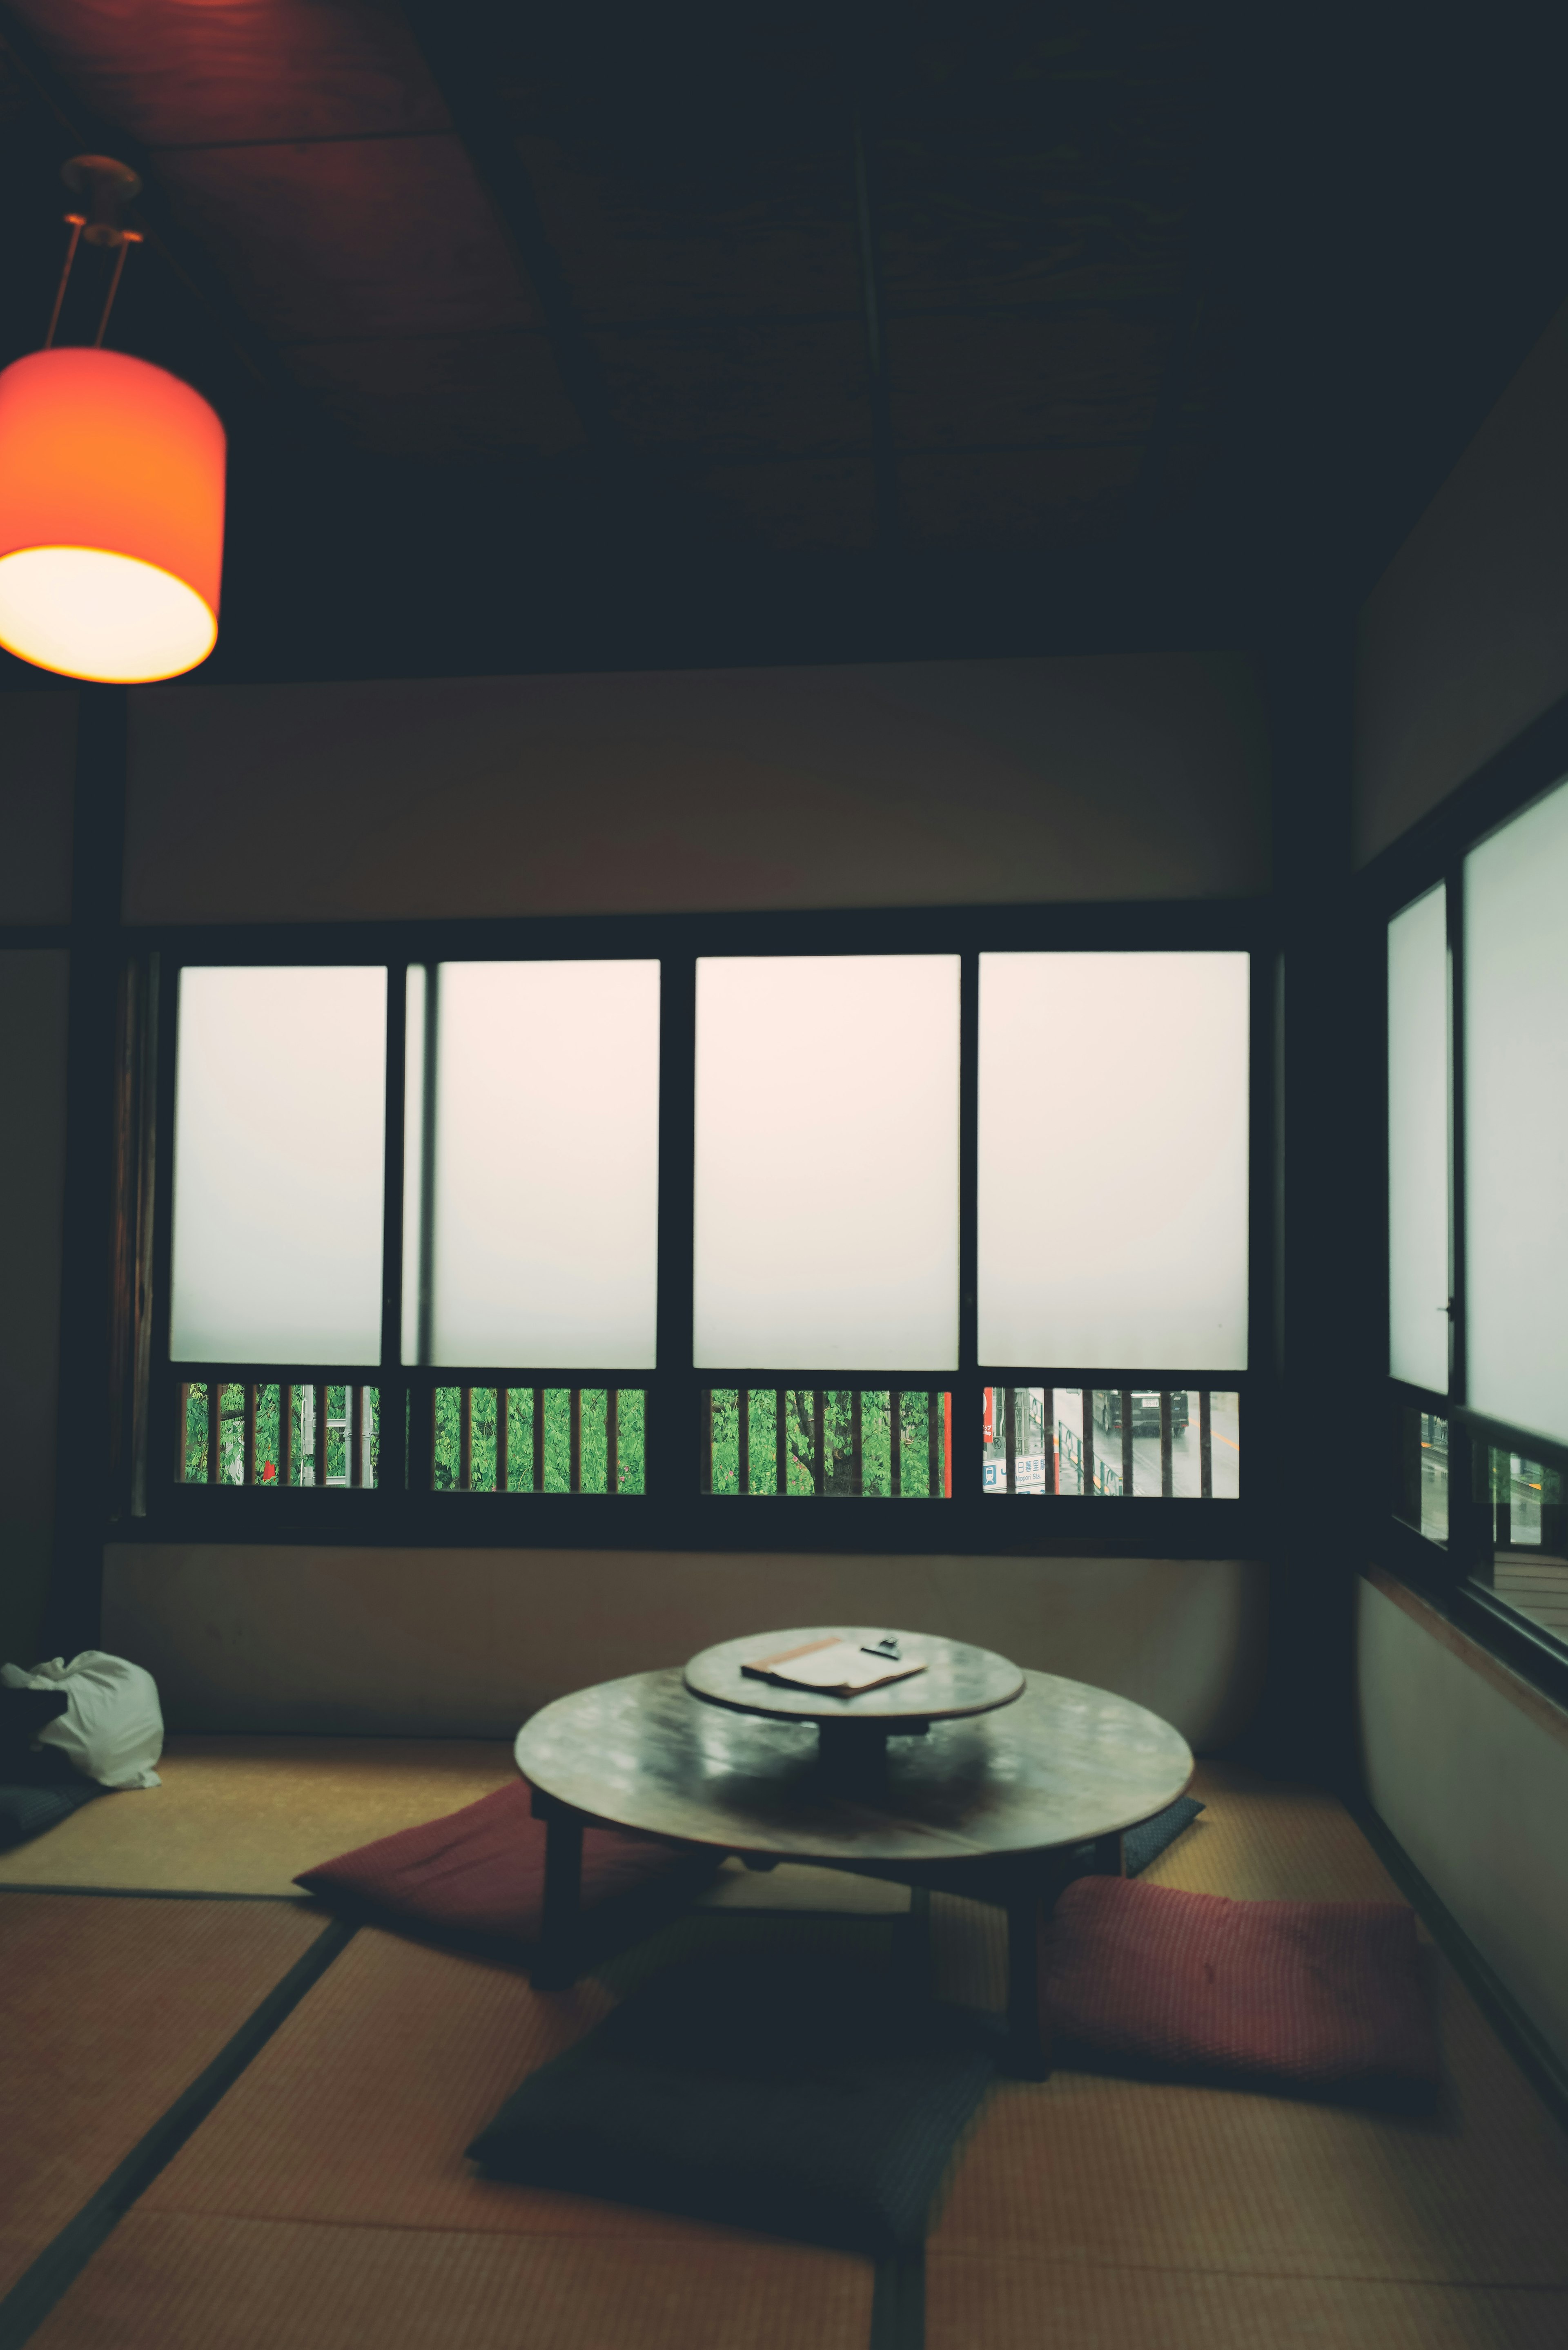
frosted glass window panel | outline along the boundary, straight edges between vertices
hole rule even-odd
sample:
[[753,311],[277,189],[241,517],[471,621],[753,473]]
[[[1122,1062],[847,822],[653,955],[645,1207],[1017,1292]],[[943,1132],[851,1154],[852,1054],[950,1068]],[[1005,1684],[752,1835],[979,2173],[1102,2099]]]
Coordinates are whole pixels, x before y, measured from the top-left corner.
[[1448,1391],[1449,1255],[1447,889],[1441,883],[1397,914],[1387,927],[1388,1096],[1389,1366],[1393,1377],[1441,1394]]
[[1468,1397],[1475,1408],[1519,1429],[1568,1441],[1568,786],[1561,786],[1473,849],[1466,859],[1464,983]]
[[981,956],[978,1182],[978,1346],[981,1361],[1000,1366],[1200,1371],[1246,1367],[1249,1185],[1249,956],[1240,952],[1037,953]]
[[701,1368],[941,1370],[957,1365],[960,969],[956,955],[706,958],[698,961],[695,1155],[694,1359]]
[[[656,1363],[660,965],[655,961],[448,962],[439,967],[435,994],[435,1148],[431,1200],[431,1356],[436,1366],[650,1370]],[[421,1084],[410,1045],[410,1090]]]
[[176,1081],[171,1353],[175,1360],[320,1366],[379,1363],[383,1270],[386,982],[384,968],[186,968],[181,972]]

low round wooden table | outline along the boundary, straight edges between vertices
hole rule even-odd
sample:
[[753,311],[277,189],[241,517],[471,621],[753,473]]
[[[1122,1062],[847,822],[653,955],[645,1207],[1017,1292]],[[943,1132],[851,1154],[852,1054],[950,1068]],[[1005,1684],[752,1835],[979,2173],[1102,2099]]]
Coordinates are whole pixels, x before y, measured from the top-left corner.
[[[875,1785],[846,1780],[819,1752],[816,1714],[787,1716],[694,1699],[679,1669],[640,1674],[577,1692],[546,1706],[520,1731],[514,1751],[547,1827],[545,1908],[535,1983],[559,1989],[578,1972],[578,1899],[583,1825],[607,1825],[678,1844],[703,1846],[762,1865],[797,1861],[950,1892],[1004,1907],[1009,1918],[1009,2054],[1012,2070],[1039,2078],[1045,2069],[1038,2011],[1036,1940],[1039,1912],[1079,1868],[1074,1848],[1093,1844],[1096,1870],[1119,1874],[1121,1832],[1168,1806],[1188,1785],[1193,1761],[1184,1740],[1155,1714],[1108,1692],[1043,1673],[1024,1673],[1020,1695],[981,1712],[925,1716],[925,1734],[894,1737]],[[768,1652],[766,1638],[737,1644],[752,1655]]]

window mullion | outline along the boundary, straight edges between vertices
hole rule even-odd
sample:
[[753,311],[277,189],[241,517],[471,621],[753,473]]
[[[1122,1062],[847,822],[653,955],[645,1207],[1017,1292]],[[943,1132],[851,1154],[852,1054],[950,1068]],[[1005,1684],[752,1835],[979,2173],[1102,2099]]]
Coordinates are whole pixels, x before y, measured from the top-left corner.
[[407,1483],[405,1391],[401,1377],[406,1052],[408,961],[393,959],[389,961],[387,994],[382,1303],[379,1378],[378,1485],[384,1494],[401,1496]]
[[1463,859],[1455,858],[1446,876],[1449,1002],[1449,1302],[1447,1572],[1450,1589],[1462,1586],[1478,1565],[1478,1525],[1472,1490],[1473,1446],[1463,1409],[1469,1399],[1466,1299],[1464,966],[1465,902]]
[[1449,870],[1446,886],[1448,946],[1449,1071],[1449,1401],[1460,1406],[1468,1402],[1465,1295],[1466,1244],[1465,1229],[1464,1107],[1465,1096],[1464,1036],[1464,873],[1461,860]]
[[648,1493],[665,1503],[685,1503],[695,1494],[699,1478],[698,1382],[693,1364],[693,1249],[697,958],[693,953],[662,958],[660,975],[660,1078],[659,1167],[657,1367],[648,1385],[644,1480]]
[[960,992],[959,1358],[951,1390],[952,1503],[973,1513],[983,1508],[983,1403],[978,1358],[978,1151],[980,1028],[980,950],[971,946],[961,952]]
[[149,1509],[154,1509],[175,1458],[183,1459],[184,1391],[172,1368],[171,1357],[176,1060],[181,968],[173,957],[167,956],[161,975],[157,1024],[155,1125],[155,1177],[148,1410],[150,1477]]

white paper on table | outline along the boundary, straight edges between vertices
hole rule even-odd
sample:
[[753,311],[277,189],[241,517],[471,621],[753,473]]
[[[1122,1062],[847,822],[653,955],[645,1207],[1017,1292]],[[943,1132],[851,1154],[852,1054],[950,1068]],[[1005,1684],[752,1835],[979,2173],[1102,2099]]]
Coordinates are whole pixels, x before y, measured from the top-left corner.
[[778,1652],[742,1664],[743,1675],[828,1693],[857,1693],[913,1676],[926,1669],[922,1662],[894,1661],[874,1656],[846,1639],[831,1637],[792,1650]]

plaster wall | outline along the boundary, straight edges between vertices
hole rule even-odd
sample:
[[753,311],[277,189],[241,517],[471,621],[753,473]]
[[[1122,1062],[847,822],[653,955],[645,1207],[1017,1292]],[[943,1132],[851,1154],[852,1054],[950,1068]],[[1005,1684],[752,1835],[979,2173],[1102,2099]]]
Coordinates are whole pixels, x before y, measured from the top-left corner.
[[1366,601],[1358,627],[1355,752],[1355,854],[1358,867],[1392,842],[1568,691],[1568,321],[1565,305],[1518,373]]
[[1479,1669],[1407,1607],[1362,1578],[1357,1585],[1356,1707],[1369,1802],[1563,2062],[1568,2066],[1568,1718],[1504,1671]]
[[1242,656],[1178,654],[766,670],[154,689],[133,691],[125,905],[130,921],[234,921],[685,911],[1228,896],[1268,887],[1268,765],[1260,682]]
[[1255,1700],[1263,1662],[1265,1572],[1244,1563],[463,1550],[121,1545],[106,1551],[103,1643],[153,1672],[171,1727],[211,1731],[509,1736],[539,1706],[576,1687],[680,1662],[712,1641],[836,1618],[934,1631],[997,1648],[1022,1664],[1117,1690],[1172,1721],[1197,1749],[1220,1746],[1242,1727]]

